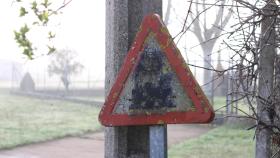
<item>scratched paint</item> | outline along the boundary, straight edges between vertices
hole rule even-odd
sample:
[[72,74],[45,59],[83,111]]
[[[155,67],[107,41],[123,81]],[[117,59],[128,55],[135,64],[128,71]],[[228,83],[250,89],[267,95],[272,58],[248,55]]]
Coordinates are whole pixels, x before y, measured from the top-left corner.
[[186,94],[183,89],[181,84],[178,79],[177,76],[172,69],[163,52],[154,37],[154,34],[151,33],[145,41],[142,52],[139,54],[139,58],[133,72],[129,76],[124,86],[124,89],[121,94],[119,100],[116,105],[113,113],[119,113],[117,114],[127,113],[131,115],[136,115],[141,114],[150,115],[154,113],[161,113],[163,114],[167,112],[177,111],[195,111],[194,105],[190,99]]

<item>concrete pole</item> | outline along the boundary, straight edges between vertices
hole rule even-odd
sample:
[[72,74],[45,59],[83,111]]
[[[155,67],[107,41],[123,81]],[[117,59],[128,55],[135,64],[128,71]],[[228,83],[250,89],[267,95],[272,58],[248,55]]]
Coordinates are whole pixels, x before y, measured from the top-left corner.
[[[133,42],[142,20],[144,16],[150,13],[156,13],[162,15],[162,0],[152,0],[154,1],[146,0],[106,0],[106,69],[105,83],[106,95],[107,95],[119,71],[127,52],[129,49],[132,42]],[[109,127],[105,129],[105,158],[149,158],[149,126],[130,126],[128,127]]]
[[[265,102],[257,97],[257,113],[259,117],[260,121],[261,121],[268,125],[274,125],[273,117],[277,118],[274,113],[275,108],[274,105],[269,103],[272,95],[273,88],[274,82],[273,84],[274,78],[274,63],[276,55],[276,34],[275,30],[276,20],[276,16],[270,17],[265,15],[273,15],[277,9],[277,6],[274,1],[266,0],[266,6],[262,10],[264,14],[264,17],[261,23],[260,50],[259,62],[258,91],[258,95],[269,102]],[[266,127],[259,123],[256,133],[256,158],[271,158],[272,156],[276,158],[277,157],[272,155],[279,151],[273,151],[273,150],[273,146],[277,146],[280,144],[273,144],[276,142],[271,141],[273,137],[273,133],[272,130]],[[279,138],[275,139],[279,141]],[[274,148],[275,149],[279,150],[278,148]]]

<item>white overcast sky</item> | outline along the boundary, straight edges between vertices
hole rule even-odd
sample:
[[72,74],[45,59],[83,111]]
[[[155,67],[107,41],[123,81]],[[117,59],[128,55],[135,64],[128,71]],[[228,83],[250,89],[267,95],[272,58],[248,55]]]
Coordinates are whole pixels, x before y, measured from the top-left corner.
[[[79,53],[79,61],[87,67],[91,67],[91,71],[94,71],[94,77],[99,80],[104,74],[104,70],[105,30],[105,2],[101,0],[96,1],[90,0],[73,0],[68,6],[63,9],[63,14],[56,16],[53,23],[50,25],[55,26],[53,30],[56,32],[55,45],[58,49],[67,48],[75,50]],[[38,71],[38,66],[47,62],[47,57],[38,57],[33,61],[29,61],[22,55],[20,50],[14,40],[13,30],[17,29],[29,19],[23,19],[18,17],[19,14],[17,5],[11,1],[5,0],[0,1],[0,17],[1,21],[0,30],[0,38],[1,48],[0,59],[19,62],[24,64],[24,65],[28,71]],[[39,31],[32,37],[42,44],[45,38],[43,38],[41,32]]]
[[[63,9],[63,14],[56,16],[52,23],[53,29],[56,32],[55,45],[58,49],[67,48],[72,49],[78,52],[79,56],[78,60],[88,69],[82,75],[85,79],[88,75],[93,76],[93,80],[100,80],[104,79],[105,61],[105,1],[101,0],[73,0],[67,7]],[[21,53],[21,51],[18,47],[13,38],[14,38],[13,30],[18,29],[27,19],[18,18],[19,13],[18,8],[15,4],[12,4],[12,0],[0,0],[0,17],[1,21],[0,30],[0,40],[1,46],[0,61],[1,59],[23,63],[26,71],[38,73],[46,71],[48,61],[48,57],[39,57],[32,61],[27,60]],[[173,36],[181,30],[185,15],[187,14],[188,5],[185,1],[178,0],[173,2],[173,8],[171,13],[169,29]],[[190,47],[197,44],[197,40],[193,35],[189,34],[188,39],[182,39],[178,46],[185,57],[185,51],[187,51],[190,58],[192,55],[195,60],[202,60],[200,48],[189,50]],[[39,45],[44,45],[44,38],[41,34],[41,31],[37,31],[33,37],[37,41]],[[165,11],[165,4],[163,7],[163,11]]]

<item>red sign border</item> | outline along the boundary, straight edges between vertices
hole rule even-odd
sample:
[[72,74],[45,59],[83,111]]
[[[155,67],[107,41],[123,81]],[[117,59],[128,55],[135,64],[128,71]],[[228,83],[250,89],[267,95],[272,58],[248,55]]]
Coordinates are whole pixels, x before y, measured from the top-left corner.
[[[99,120],[102,125],[109,126],[143,125],[164,124],[194,123],[207,123],[212,121],[215,115],[213,111],[212,107],[191,72],[184,60],[180,52],[176,46],[166,27],[159,16],[160,15],[154,14],[150,14],[144,18],[139,31],[136,36],[135,41],[133,44],[126,57],[119,73],[114,84],[111,89],[101,110],[99,116]],[[177,112],[169,112],[162,114],[140,115],[135,115],[131,116],[127,114],[113,114],[113,111],[116,104],[124,87],[126,80],[137,64],[138,60],[137,58],[142,49],[143,44],[148,36],[151,32],[154,33],[156,39],[160,45],[161,49],[163,50],[172,69],[176,72],[178,79],[183,87],[185,92],[190,98],[193,102],[196,109],[195,111]]]

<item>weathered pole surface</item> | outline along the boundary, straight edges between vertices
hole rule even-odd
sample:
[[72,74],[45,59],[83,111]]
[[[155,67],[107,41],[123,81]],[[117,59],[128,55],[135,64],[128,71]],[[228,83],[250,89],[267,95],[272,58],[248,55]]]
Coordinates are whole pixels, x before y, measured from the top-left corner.
[[[274,123],[271,117],[273,114],[271,113],[274,109],[270,103],[262,100],[269,100],[273,89],[274,67],[274,61],[276,53],[275,44],[276,36],[275,28],[274,26],[276,22],[276,17],[270,17],[265,15],[272,15],[276,8],[276,5],[274,1],[267,0],[267,5],[263,9],[264,16],[261,27],[260,44],[259,70],[258,91],[258,95],[260,96],[257,100],[257,111],[260,121],[266,123],[264,124],[270,125]],[[272,155],[272,147],[273,143],[271,141],[272,135],[272,131],[268,128],[262,124],[259,124],[258,128],[256,132],[256,158],[270,158]]]
[[[162,4],[161,0],[155,0],[151,1],[147,0],[106,0],[106,66],[105,87],[107,96],[113,83],[119,71],[125,57],[133,41],[138,30],[142,20],[144,16],[150,13],[156,13],[162,16]],[[149,126],[130,126],[128,127],[107,127],[105,130],[105,158],[149,158]]]
[[154,126],[150,126],[150,158],[167,158],[167,130],[166,126],[168,125],[156,125]]

